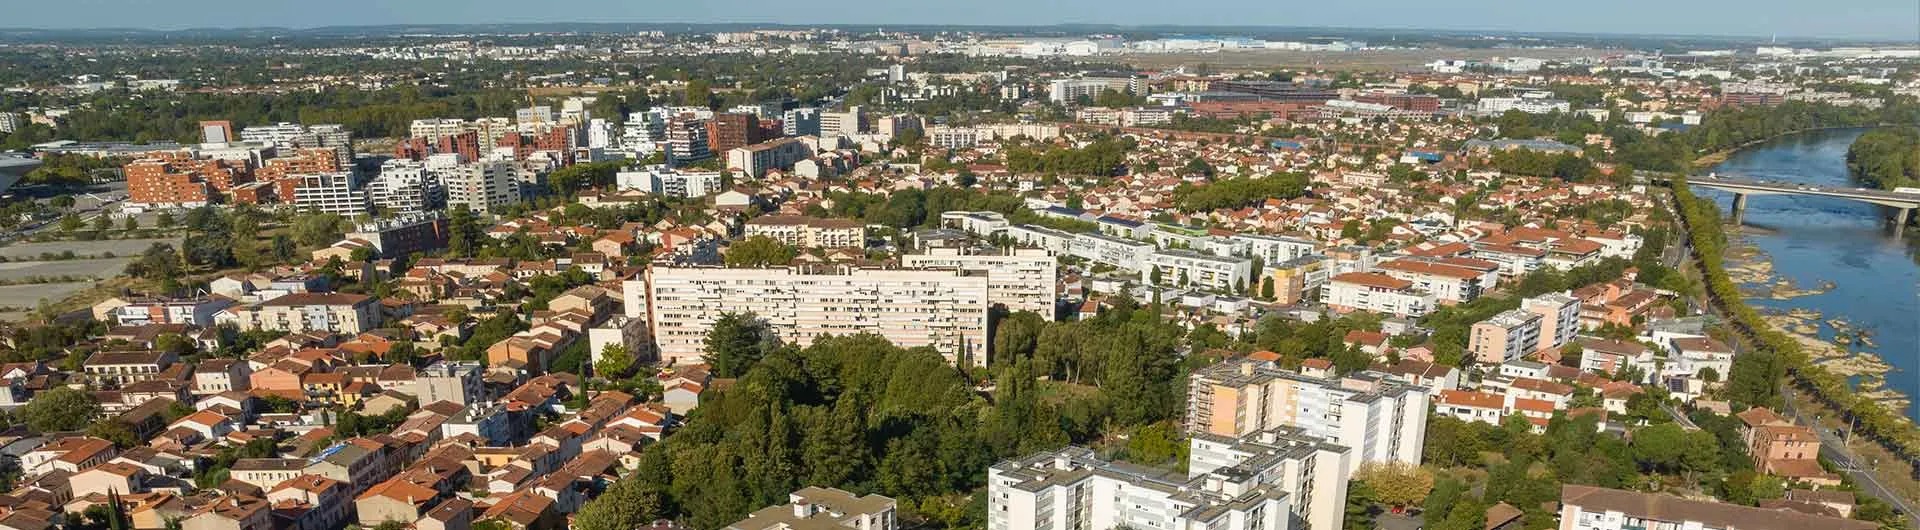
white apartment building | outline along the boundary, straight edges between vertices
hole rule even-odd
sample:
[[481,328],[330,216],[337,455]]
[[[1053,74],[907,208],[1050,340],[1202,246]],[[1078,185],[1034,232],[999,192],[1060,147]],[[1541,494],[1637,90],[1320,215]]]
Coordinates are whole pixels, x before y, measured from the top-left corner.
[[294,188],[294,203],[297,209],[304,211],[331,213],[349,217],[368,214],[368,202],[364,191],[355,187],[356,182],[355,175],[350,172],[337,172],[335,173],[318,173],[302,175],[301,180]]
[[520,182],[516,175],[517,170],[511,162],[501,161],[490,161],[471,164],[465,164],[447,171],[442,176],[449,208],[464,206],[477,213],[491,213],[508,204],[516,202],[520,199]]
[[866,237],[865,226],[857,221],[842,219],[830,219],[788,215],[767,215],[751,219],[745,224],[744,237],[767,237],[798,248],[864,248]]
[[1491,115],[1503,114],[1508,111],[1515,110],[1531,114],[1546,114],[1556,112],[1570,112],[1571,106],[1566,100],[1543,98],[1515,97],[1496,97],[1494,98],[1482,98],[1478,103],[1478,108],[1481,113]]
[[1228,239],[1238,248],[1237,254],[1261,258],[1267,266],[1282,263],[1315,253],[1319,246],[1319,242],[1312,240],[1294,237],[1251,234],[1235,234]]
[[723,191],[724,177],[720,172],[695,172],[679,171],[664,165],[652,165],[637,170],[617,172],[615,184],[619,190],[631,190],[683,198],[699,198]]
[[1121,270],[1138,272],[1147,270],[1148,261],[1155,249],[1154,244],[1096,233],[1081,233],[1075,235],[1069,242],[1067,252],[1071,255],[1095,262],[1109,265]]
[[666,125],[667,161],[670,166],[679,166],[708,159],[713,157],[708,141],[705,119],[696,118],[683,115],[676,115],[669,118]]
[[1545,295],[1523,299],[1521,309],[1539,315],[1541,319],[1539,348],[1558,350],[1573,340],[1581,329],[1579,321],[1580,300],[1566,293],[1551,293]]
[[1465,303],[1477,298],[1499,278],[1497,271],[1483,272],[1468,268],[1411,258],[1381,262],[1374,267],[1378,272],[1391,277],[1411,282],[1414,288],[1428,292],[1440,303]]
[[1432,294],[1415,288],[1412,282],[1378,273],[1349,272],[1333,276],[1328,283],[1322,301],[1337,311],[1363,310],[1405,317],[1417,317],[1425,315],[1435,309],[1436,299]]
[[1739,530],[1872,530],[1879,527],[1876,523],[1835,517],[1809,514],[1789,509],[1765,508],[1690,499],[1676,496],[1568,484],[1562,486],[1559,530],[1701,530],[1716,529]]
[[216,324],[234,324],[244,330],[265,330],[295,332],[322,332],[354,335],[378,327],[383,319],[376,299],[368,296],[344,293],[293,293],[252,305],[231,307],[215,313]]
[[713,322],[725,313],[751,313],[767,322],[784,342],[804,346],[820,335],[877,334],[904,348],[926,346],[934,348],[960,367],[985,366],[988,355],[987,321],[989,281],[985,274],[964,271],[868,269],[834,266],[763,269],[654,266],[646,273],[647,316],[661,358],[671,363],[697,360],[704,350],[704,342]]
[[242,142],[258,142],[267,143],[283,149],[306,148],[350,147],[351,133],[339,124],[319,124],[308,126],[300,124],[282,122],[270,125],[259,125],[242,128],[237,135]]
[[767,142],[732,149],[727,152],[727,169],[740,171],[750,178],[759,178],[765,176],[771,170],[791,170],[794,164],[811,156],[813,151],[799,138],[783,138]]
[[366,190],[371,203],[385,213],[405,213],[425,211],[437,207],[441,202],[444,191],[440,187],[440,182],[437,173],[429,171],[424,163],[400,159],[384,161],[378,175],[368,183]]
[[864,117],[860,108],[856,107],[844,112],[819,112],[819,133],[822,137],[833,136],[840,136],[851,137],[861,134],[865,129]]
[[1083,97],[1094,98],[1112,87],[1108,81],[1096,79],[1057,79],[1050,82],[1048,98],[1050,102],[1058,104],[1071,104]]
[[1292,511],[1297,523],[1304,523],[1307,529],[1342,528],[1350,474],[1360,463],[1352,457],[1351,449],[1305,433],[1298,429],[1281,427],[1236,438],[1200,432],[1191,435],[1189,443],[1188,478],[1195,478],[1219,474],[1263,477],[1293,497]]
[[1158,272],[1161,285],[1172,285],[1182,287],[1195,287],[1222,292],[1238,292],[1244,290],[1252,273],[1252,261],[1248,258],[1219,256],[1183,249],[1169,249],[1152,252],[1148,258],[1149,273]]
[[809,486],[790,493],[788,504],[766,507],[748,514],[747,518],[727,526],[724,530],[795,530],[799,529],[836,530],[894,530],[898,529],[896,501],[891,498],[873,494],[861,496],[840,489]]
[[1156,476],[1140,468],[1122,466],[1099,458],[1088,448],[1069,447],[996,464],[989,469],[987,530],[1084,530],[1143,529],[1180,530],[1302,530],[1295,497],[1275,483],[1279,477],[1223,472],[1184,479]]
[[952,269],[984,272],[988,279],[988,299],[990,303],[1005,305],[1009,311],[1030,311],[1049,321],[1054,321],[1058,296],[1058,259],[1049,252],[1041,249],[1017,249],[1007,252],[983,253],[971,253],[949,248],[934,248],[923,254],[902,255],[902,267],[918,269]]
[[1238,437],[1282,427],[1291,427],[1350,449],[1353,460],[1349,473],[1364,462],[1401,462],[1418,465],[1423,454],[1429,398],[1423,388],[1394,382],[1384,373],[1365,371],[1342,376],[1316,377],[1281,369],[1272,362],[1241,358],[1230,359],[1190,374],[1188,405],[1185,422],[1188,433]]
[[[1077,234],[1035,225],[1027,225],[1023,224],[1006,226],[1003,232],[1009,239],[1020,245],[1041,248],[1059,255],[1066,255],[1085,256],[1073,252],[1077,245]],[[1089,252],[1093,250],[1090,246],[1081,250]],[[1149,252],[1152,246],[1148,246]]]
[[987,211],[974,212],[954,211],[941,213],[941,223],[943,227],[963,230],[978,237],[990,237],[998,234],[1008,228],[1009,223],[1005,216],[997,212]]

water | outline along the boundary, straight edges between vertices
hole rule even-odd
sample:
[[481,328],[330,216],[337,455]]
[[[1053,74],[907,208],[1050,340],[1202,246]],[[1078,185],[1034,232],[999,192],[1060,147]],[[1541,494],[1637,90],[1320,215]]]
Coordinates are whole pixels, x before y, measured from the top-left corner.
[[[1749,229],[1744,237],[1771,259],[1776,277],[1791,279],[1798,288],[1807,289],[1832,281],[1836,288],[1824,293],[1782,300],[1751,298],[1747,302],[1764,312],[1808,309],[1820,312],[1823,319],[1842,319],[1856,329],[1871,330],[1875,347],[1854,346],[1854,350],[1876,353],[1896,370],[1885,375],[1889,388],[1920,398],[1920,273],[1914,240],[1920,230],[1909,226],[1905,240],[1895,238],[1884,224],[1889,212],[1880,206],[1839,199],[1785,195],[1749,196],[1742,221]],[[1858,187],[1845,168],[1845,155],[1849,146],[1865,129],[1811,131],[1744,148],[1711,170],[1739,178],[1811,184],[1823,187]],[[1732,194],[1697,188],[1698,194],[1715,199],[1725,213],[1730,211]],[[1820,337],[1831,341],[1835,330],[1822,323]]]

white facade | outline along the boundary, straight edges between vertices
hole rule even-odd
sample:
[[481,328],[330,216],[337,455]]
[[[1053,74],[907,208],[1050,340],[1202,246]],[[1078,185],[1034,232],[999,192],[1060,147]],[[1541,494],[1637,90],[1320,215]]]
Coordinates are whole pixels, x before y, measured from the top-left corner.
[[[1089,449],[1072,447],[999,463],[989,469],[987,530],[1110,530],[1118,528],[1172,530],[1304,530],[1292,496],[1280,486],[1282,476],[1220,473],[1184,480],[1156,477],[1097,458]],[[1284,460],[1264,467],[1286,467]],[[1312,530],[1336,530],[1337,526],[1317,527]]]
[[[1339,310],[1361,310],[1410,317],[1424,316],[1435,308],[1436,300],[1432,294],[1413,288],[1410,282],[1375,273],[1345,273],[1333,277],[1328,283],[1323,301]],[[1384,278],[1392,282],[1379,281]]]
[[424,163],[399,159],[383,162],[379,175],[368,183],[367,192],[371,203],[385,213],[403,213],[425,211],[439,204],[442,192],[437,174],[429,171]]
[[298,210],[331,213],[349,217],[368,214],[368,203],[364,190],[356,189],[354,175],[350,171],[336,173],[320,173],[301,175],[301,181],[295,188],[295,205]]
[[1523,299],[1521,308],[1542,317],[1539,349],[1552,348],[1557,351],[1573,340],[1581,329],[1579,318],[1580,303],[1579,299],[1564,293],[1552,293],[1545,295]]
[[1244,290],[1251,275],[1252,260],[1239,257],[1224,257],[1181,249],[1158,250],[1149,255],[1147,265],[1160,274],[1160,284],[1201,288],[1224,292],[1238,292]]
[[904,348],[930,346],[960,366],[984,366],[988,358],[987,321],[989,282],[986,275],[961,271],[913,271],[825,267],[813,272],[800,267],[779,269],[734,269],[655,266],[647,274],[647,314],[661,358],[673,361],[700,358],[711,324],[725,313],[751,313],[767,322],[784,342],[804,346],[820,335],[877,334]]
[[1315,253],[1320,244],[1316,241],[1293,237],[1250,234],[1235,234],[1229,240],[1241,250],[1237,254],[1259,257],[1268,265],[1272,265],[1282,263]]
[[449,208],[463,205],[477,213],[493,213],[501,207],[518,201],[520,197],[519,180],[516,175],[517,170],[510,162],[493,161],[463,165],[443,174]]
[[1067,251],[1071,255],[1099,263],[1110,265],[1121,270],[1138,272],[1146,270],[1149,258],[1154,252],[1154,245],[1139,241],[1094,233],[1082,233],[1076,235],[1069,243]]
[[909,254],[902,256],[902,267],[926,269],[953,269],[984,272],[988,279],[988,302],[1005,305],[1009,311],[1032,311],[1048,321],[1054,321],[1057,296],[1058,259],[1043,249],[1019,249],[1007,253],[967,254],[957,249],[938,249],[931,249],[925,254]]
[[632,190],[683,198],[700,198],[723,191],[724,176],[718,172],[693,172],[679,171],[663,165],[655,165],[632,171],[622,171],[616,174],[615,186],[622,190]]
[[1401,462],[1418,465],[1423,455],[1429,397],[1422,388],[1389,381],[1385,373],[1361,372],[1342,377],[1314,377],[1281,369],[1271,363],[1241,358],[1228,361],[1197,371],[1190,376],[1186,424],[1189,432],[1235,437],[1287,426],[1352,449],[1355,465],[1366,462]]

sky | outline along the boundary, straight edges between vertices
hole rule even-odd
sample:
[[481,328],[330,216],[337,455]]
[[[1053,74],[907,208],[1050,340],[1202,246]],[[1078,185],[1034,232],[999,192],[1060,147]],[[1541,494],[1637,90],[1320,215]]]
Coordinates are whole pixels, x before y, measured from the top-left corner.
[[1065,23],[1308,26],[1511,31],[1852,38],[1920,41],[1920,0],[1347,0],[749,0],[159,0],[20,0],[0,9],[0,28],[139,28],[156,29],[260,27],[308,27],[397,24],[557,22],[728,22],[806,24],[957,24],[1046,25]]

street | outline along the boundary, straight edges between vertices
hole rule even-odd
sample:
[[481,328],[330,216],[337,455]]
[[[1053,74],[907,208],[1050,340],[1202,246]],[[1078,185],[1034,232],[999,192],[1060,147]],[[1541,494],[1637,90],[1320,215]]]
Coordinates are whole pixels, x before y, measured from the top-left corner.
[[1789,388],[1784,391],[1787,395],[1787,414],[1797,423],[1812,426],[1821,438],[1821,455],[1834,464],[1841,472],[1845,473],[1866,492],[1887,502],[1902,512],[1910,515],[1916,513],[1902,495],[1888,488],[1872,475],[1873,463],[1862,465],[1851,453],[1841,436],[1831,430],[1822,427],[1814,419],[1806,417],[1796,407],[1792,407],[1794,390]]

